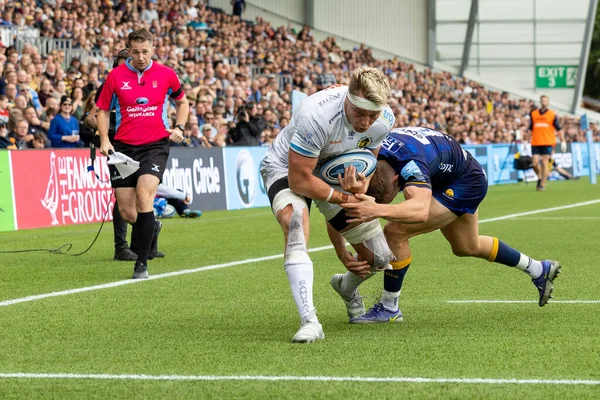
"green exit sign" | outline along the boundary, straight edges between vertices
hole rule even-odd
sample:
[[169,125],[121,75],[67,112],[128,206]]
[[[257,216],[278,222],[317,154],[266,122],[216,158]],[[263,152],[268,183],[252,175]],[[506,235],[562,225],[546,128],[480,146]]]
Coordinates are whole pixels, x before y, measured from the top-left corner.
[[576,84],[578,66],[568,66],[552,65],[550,66],[536,66],[536,88],[574,88]]

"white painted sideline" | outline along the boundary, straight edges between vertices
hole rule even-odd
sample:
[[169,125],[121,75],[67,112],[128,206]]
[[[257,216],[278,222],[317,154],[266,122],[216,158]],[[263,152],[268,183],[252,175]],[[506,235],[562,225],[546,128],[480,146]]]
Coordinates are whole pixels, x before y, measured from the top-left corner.
[[[62,291],[24,297],[0,302],[0,306],[7,306],[20,303],[33,301],[51,297],[63,296],[73,294],[103,289],[111,288],[130,284],[134,284],[152,280],[161,279],[169,277],[194,273],[203,271],[223,268],[240,265],[282,258],[282,254],[275,255],[230,262],[191,269],[175,271],[156,275],[151,275],[147,280],[131,279],[86,287],[66,290]],[[307,250],[310,252],[316,252],[329,249],[333,249],[332,245],[314,248]]]
[[[276,259],[283,258],[282,254],[268,256],[236,261],[191,269],[177,271],[155,275],[151,275],[148,280],[136,280],[130,279],[92,286],[42,294],[7,300],[0,302],[0,307],[39,300],[52,297],[64,296],[73,294],[116,287],[175,276],[241,265]],[[555,211],[585,206],[600,203],[600,199],[549,208],[530,211],[481,220],[479,222],[480,224],[484,223],[510,219],[523,216]],[[330,245],[309,249],[308,252],[317,252],[334,248]]]
[[397,383],[446,383],[469,384],[509,384],[534,385],[538,384],[549,385],[600,385],[600,380],[587,380],[565,379],[556,380],[548,379],[505,379],[483,378],[434,378],[412,377],[378,377],[310,376],[264,376],[260,375],[254,376],[249,375],[229,376],[200,375],[196,376],[176,375],[125,375],[103,374],[74,374],[24,373],[0,373],[0,378],[9,379],[85,379],[108,380],[131,380],[154,381],[305,381],[328,382],[374,382]]
[[[509,304],[532,303],[538,303],[538,301],[528,300],[449,300],[445,303],[458,304],[475,304],[479,303],[492,304]],[[600,300],[554,300],[554,299],[550,302],[553,304],[558,304],[562,303],[567,304],[600,304]]]

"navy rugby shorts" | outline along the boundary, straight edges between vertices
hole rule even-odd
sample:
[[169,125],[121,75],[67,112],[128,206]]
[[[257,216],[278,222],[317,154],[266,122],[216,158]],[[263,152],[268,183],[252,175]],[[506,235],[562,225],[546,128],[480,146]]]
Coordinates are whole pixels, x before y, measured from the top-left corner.
[[488,184],[487,177],[482,167],[477,160],[469,156],[468,164],[463,173],[458,179],[440,188],[435,188],[432,194],[434,198],[444,206],[457,215],[460,216],[465,213],[474,214],[486,195],[488,188]]

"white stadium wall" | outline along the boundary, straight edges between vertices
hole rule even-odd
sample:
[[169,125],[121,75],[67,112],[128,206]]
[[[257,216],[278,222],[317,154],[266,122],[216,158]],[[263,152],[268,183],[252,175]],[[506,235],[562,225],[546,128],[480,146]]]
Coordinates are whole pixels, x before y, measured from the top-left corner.
[[[275,26],[288,25],[298,28],[307,21],[312,20],[313,34],[318,41],[330,35],[338,37],[338,44],[346,50],[363,43],[374,49],[374,55],[380,57],[389,57],[395,55],[407,60],[425,64],[427,60],[427,0],[380,0],[370,3],[359,0],[314,0],[310,1],[300,0],[246,0],[247,6],[242,18],[253,21],[259,15]],[[209,6],[218,7],[230,13],[232,8],[229,0],[209,0]],[[305,14],[305,2],[312,5],[312,16]]]
[[[478,22],[474,27],[469,62],[465,75],[478,78],[513,90],[524,91],[536,96],[543,93],[550,95],[551,101],[569,107],[573,97],[574,89],[557,89],[535,88],[535,65],[550,65],[577,66],[579,62],[589,4],[589,0],[479,0]],[[436,0],[436,59],[441,65],[460,66],[470,10],[471,0]]]
[[[311,24],[315,38],[320,41],[330,34],[336,36],[338,44],[344,49],[351,49],[362,42],[372,48],[375,57],[386,58],[394,56],[419,64],[427,64],[428,23],[428,3],[435,3],[435,68],[457,72],[461,62],[469,15],[471,0],[377,0],[373,2],[358,0],[246,0],[247,8],[243,16],[248,21],[260,16],[275,26],[288,25],[297,29],[307,22]],[[465,76],[499,90],[506,90],[527,98],[536,98],[543,94],[550,95],[553,106],[564,111],[569,110],[575,89],[535,88],[535,65],[551,65],[578,66],[589,4],[589,0],[479,0],[478,20],[474,28],[469,60]],[[230,0],[209,0],[209,5],[231,12]]]
[[315,0],[314,5],[314,28],[321,30],[366,44],[374,48],[398,55],[403,58],[423,64],[427,63],[427,0],[380,0],[369,2],[358,0],[335,0],[321,1]]
[[[257,16],[262,17],[276,27],[281,26],[287,26],[289,21],[296,21],[291,25],[298,26],[304,22],[304,0],[254,0],[250,1],[246,0],[247,8],[243,15],[243,19],[254,21]],[[209,6],[220,8],[228,13],[232,13],[232,6],[230,0],[209,0]]]

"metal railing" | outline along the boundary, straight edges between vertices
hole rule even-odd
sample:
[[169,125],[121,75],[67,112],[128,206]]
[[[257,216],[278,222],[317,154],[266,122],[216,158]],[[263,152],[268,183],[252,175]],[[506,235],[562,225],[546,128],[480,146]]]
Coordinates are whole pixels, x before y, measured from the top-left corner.
[[36,39],[40,37],[40,33],[38,29],[26,27],[7,26],[0,28],[0,40],[7,46],[14,46],[18,39],[29,42]]
[[[50,54],[54,51],[62,52],[62,65],[64,69],[71,65],[72,60],[77,58],[83,63],[87,63],[90,57],[110,64],[110,60],[104,56],[101,50],[88,50],[75,47],[76,43],[73,39],[57,38],[39,37],[39,31],[31,29],[25,32],[21,29],[9,29],[7,33],[2,32],[4,41],[5,34],[12,41],[8,42],[13,44],[19,53],[22,53],[24,46],[29,44],[35,47],[40,55],[45,56]],[[38,31],[36,35],[33,31]]]

